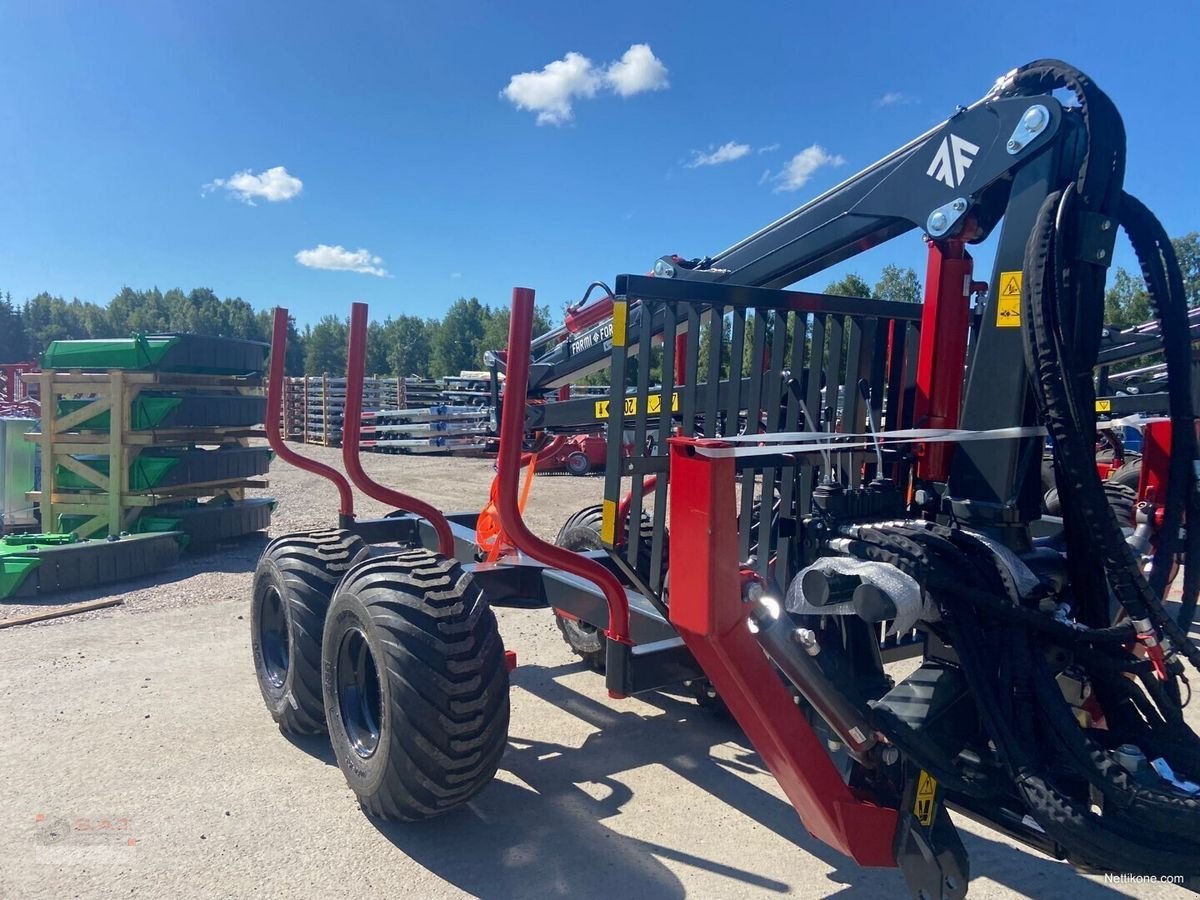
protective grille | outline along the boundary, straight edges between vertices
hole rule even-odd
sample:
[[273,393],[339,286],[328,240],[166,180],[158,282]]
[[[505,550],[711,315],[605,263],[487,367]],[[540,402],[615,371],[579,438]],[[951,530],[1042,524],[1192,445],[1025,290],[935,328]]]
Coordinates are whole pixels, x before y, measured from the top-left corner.
[[[651,598],[662,600],[669,547],[667,441],[670,436],[719,437],[741,434],[805,431],[865,432],[869,404],[876,424],[887,431],[912,426],[920,305],[623,275],[618,281],[609,403],[609,454],[605,490],[604,542],[629,577]],[[801,560],[794,525],[811,511],[813,487],[828,474],[820,453],[739,458],[739,561],[754,558],[758,572],[784,589]],[[856,487],[876,473],[871,451],[845,451],[830,460],[844,486]],[[887,475],[901,481],[908,465],[902,456],[889,455]]]

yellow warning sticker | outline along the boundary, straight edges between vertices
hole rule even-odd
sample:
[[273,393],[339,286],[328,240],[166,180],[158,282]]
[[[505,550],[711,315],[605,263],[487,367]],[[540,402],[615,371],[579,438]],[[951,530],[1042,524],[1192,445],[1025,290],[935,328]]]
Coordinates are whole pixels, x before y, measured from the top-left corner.
[[930,827],[934,818],[937,787],[937,780],[923,769],[919,776],[914,808],[914,815],[923,827]]
[[605,543],[611,545],[615,543],[615,530],[616,522],[617,504],[610,500],[603,500],[602,505],[601,540]]
[[1021,327],[1021,293],[1023,273],[1019,271],[1001,272],[1000,281],[1000,288],[996,304],[996,327]]
[[613,346],[618,347],[624,347],[626,343],[627,321],[627,301],[622,300],[618,300],[613,303],[612,322],[613,330],[612,334]]
[[1107,413],[1111,412],[1112,406],[1111,400],[1106,399],[1096,400],[1095,411],[1099,413]]
[[[656,415],[662,412],[662,399],[660,394],[653,394],[647,397],[647,411],[649,415]],[[610,400],[599,400],[594,402],[594,419],[605,419],[609,417]],[[638,411],[637,397],[629,397],[624,400],[623,407],[623,415],[627,417],[636,415]],[[673,393],[671,401],[671,412],[679,412],[679,393]]]

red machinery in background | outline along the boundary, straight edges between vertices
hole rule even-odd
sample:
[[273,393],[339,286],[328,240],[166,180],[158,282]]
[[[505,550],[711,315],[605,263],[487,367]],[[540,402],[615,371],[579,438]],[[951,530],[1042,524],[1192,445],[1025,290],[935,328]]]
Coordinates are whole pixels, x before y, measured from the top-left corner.
[[0,416],[22,418],[38,418],[41,414],[39,400],[30,394],[29,387],[22,377],[25,373],[35,372],[39,369],[37,362],[0,363]]

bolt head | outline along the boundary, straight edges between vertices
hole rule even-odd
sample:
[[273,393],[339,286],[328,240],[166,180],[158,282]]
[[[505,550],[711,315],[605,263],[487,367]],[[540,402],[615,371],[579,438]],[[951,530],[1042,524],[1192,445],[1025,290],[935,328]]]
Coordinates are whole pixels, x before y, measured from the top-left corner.
[[1025,129],[1029,131],[1038,131],[1045,125],[1047,117],[1047,113],[1043,106],[1035,105],[1027,110],[1023,116],[1022,120],[1022,124]]
[[953,205],[953,209],[958,212],[961,212],[965,210],[967,206],[966,200],[960,198],[954,201]]
[[1099,249],[1096,254],[1097,259],[1101,259],[1102,260],[1107,257],[1107,253],[1105,249]]
[[1007,143],[1007,149],[1012,152],[1014,152],[1020,149],[1021,145],[1018,141],[1014,140],[1009,140]]
[[949,224],[948,219],[945,213],[938,211],[931,215],[929,221],[930,230],[938,234],[940,234],[945,231]]

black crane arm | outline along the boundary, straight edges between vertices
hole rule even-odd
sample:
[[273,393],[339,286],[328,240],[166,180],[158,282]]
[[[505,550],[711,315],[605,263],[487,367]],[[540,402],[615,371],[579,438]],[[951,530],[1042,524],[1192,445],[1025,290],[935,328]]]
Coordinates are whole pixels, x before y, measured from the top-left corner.
[[1060,134],[1065,110],[1053,96],[1008,97],[992,94],[967,108],[962,108],[945,122],[813,200],[712,257],[689,261],[662,256],[653,269],[656,276],[730,283],[781,289],[914,228],[921,228],[933,239],[961,237],[973,243],[986,238],[1006,207],[1013,172],[1045,149]]
[[[1015,172],[1063,141],[1066,111],[1052,95],[1006,96],[1003,79],[987,96],[808,203],[712,257],[690,260],[666,255],[653,264],[655,277],[771,288],[782,288],[917,227],[934,239],[957,238],[972,242],[984,241],[1006,210]],[[611,317],[565,340],[536,359],[530,373],[530,389],[541,391],[563,385],[607,366],[611,348]],[[661,335],[662,323],[654,322],[651,333]],[[630,318],[640,315],[635,304],[629,310]]]

